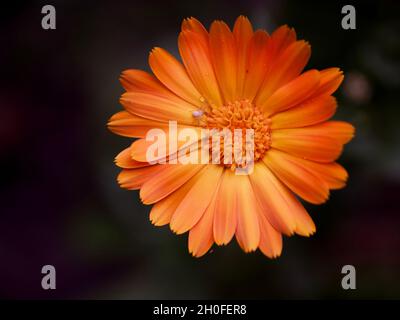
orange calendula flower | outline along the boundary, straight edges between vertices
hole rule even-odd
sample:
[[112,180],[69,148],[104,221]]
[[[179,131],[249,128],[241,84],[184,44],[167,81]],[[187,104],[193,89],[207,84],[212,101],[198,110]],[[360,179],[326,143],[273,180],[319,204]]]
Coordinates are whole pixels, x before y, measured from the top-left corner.
[[[140,198],[144,204],[153,204],[149,218],[156,227],[168,224],[177,235],[189,231],[189,251],[196,257],[204,255],[214,243],[221,245],[228,244],[234,236],[242,249],[247,253],[259,249],[270,258],[280,256],[282,249],[282,234],[309,236],[316,231],[315,225],[296,195],[306,201],[315,204],[327,202],[330,191],[344,187],[348,176],[346,170],[335,161],[340,156],[344,144],[350,141],[354,134],[353,126],[343,121],[328,121],[334,114],[338,103],[332,95],[343,81],[343,73],[337,68],[330,68],[319,71],[314,69],[303,72],[311,53],[310,44],[297,39],[295,31],[284,25],[270,34],[263,30],[254,31],[248,19],[240,15],[232,31],[223,21],[213,21],[209,31],[195,18],[184,19],[178,41],[181,62],[162,48],[153,48],[148,60],[153,74],[136,69],[123,71],[121,82],[126,91],[119,100],[125,109],[112,116],[108,124],[110,130],[119,135],[137,139],[116,157],[116,164],[123,169],[117,178],[121,187],[131,190],[140,189]],[[149,162],[146,154],[151,143],[145,138],[148,132],[155,127],[170,133],[169,121],[176,121],[178,134],[187,129],[224,129],[232,132],[236,129],[252,129],[254,133],[254,168],[248,176],[235,174],[235,165],[212,163],[165,163],[167,159],[175,159],[184,144],[178,141],[176,148],[171,147],[171,139],[167,137],[166,146],[157,163]]]

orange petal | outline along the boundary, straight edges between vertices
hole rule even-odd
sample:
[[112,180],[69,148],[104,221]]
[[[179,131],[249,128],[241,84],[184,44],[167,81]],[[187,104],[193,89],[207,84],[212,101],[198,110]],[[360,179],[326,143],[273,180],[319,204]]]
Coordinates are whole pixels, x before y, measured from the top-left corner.
[[311,50],[308,43],[304,41],[296,41],[289,45],[282,53],[278,54],[276,59],[272,62],[272,66],[268,69],[268,75],[261,87],[255,101],[257,106],[265,106],[267,101],[275,91],[298,76],[304,68],[310,58]]
[[248,99],[252,101],[256,95],[265,77],[267,69],[268,63],[270,63],[266,58],[268,50],[268,46],[269,36],[265,31],[261,30],[257,30],[253,35],[249,43],[247,57],[246,74],[243,93],[243,98]]
[[222,99],[220,94],[218,84],[214,72],[211,60],[208,43],[205,43],[201,36],[199,34],[192,31],[185,30],[180,33],[178,40],[180,54],[187,71],[195,86],[203,96],[207,100],[209,104],[222,105]]
[[214,21],[211,26],[209,38],[210,40],[210,51],[216,76],[225,102],[234,102],[237,97],[237,88],[236,84],[237,76],[237,67],[236,44],[232,33],[227,25],[221,21]]
[[[267,47],[267,52],[265,58],[267,62],[267,66],[266,75],[258,93],[257,96],[261,94],[265,87],[275,90],[275,89],[280,87],[283,84],[273,82],[274,78],[283,69],[279,68],[277,70],[273,68],[276,63],[282,63],[278,58],[283,55],[283,54],[288,47],[296,41],[296,34],[294,29],[287,27],[289,26],[284,25],[275,30],[271,35],[268,42]],[[287,76],[291,75],[293,78],[300,73],[301,69],[299,72],[293,76],[293,73],[287,74]],[[284,83],[288,82],[290,79],[287,77],[283,79]],[[276,87],[270,87],[274,83],[278,86]],[[291,68],[290,71],[293,72],[293,70],[299,70],[297,69]],[[271,73],[271,70],[274,70],[274,73]],[[288,60],[284,60],[285,64]]]
[[159,94],[163,96],[172,96],[172,93],[165,87],[152,75],[144,71],[135,69],[130,69],[123,72],[120,77],[120,82],[127,92],[128,91],[145,92],[155,94]]
[[339,189],[345,186],[348,175],[346,171],[342,166],[337,163],[321,163],[307,160],[287,154],[284,155],[301,165],[316,176],[317,176],[325,182],[330,189]]
[[219,194],[216,203],[213,226],[213,230],[214,238],[215,242],[219,245],[223,245],[229,243],[233,236],[235,232],[237,224],[237,210],[238,206],[236,194],[235,173],[230,170],[225,170],[222,178],[220,187],[218,192]]
[[122,151],[116,156],[115,161],[116,165],[122,168],[129,169],[139,168],[142,167],[149,166],[149,163],[145,162],[140,162],[133,159],[132,160],[131,153],[131,148],[129,147]]
[[200,21],[199,21],[195,18],[191,17],[191,18],[184,19],[182,23],[182,31],[191,31],[197,34],[203,43],[208,43],[208,33],[206,29]]
[[165,50],[161,48],[154,48],[150,54],[149,59],[150,66],[153,72],[162,83],[173,92],[183,99],[196,106],[201,107],[202,103],[200,99],[201,95],[194,86],[182,64],[169,53]]
[[340,132],[340,126],[333,126],[328,122],[321,124],[302,128],[290,129],[282,129],[272,130],[271,139],[271,146],[278,149],[302,158],[320,162],[332,162],[338,158],[342,151],[342,145],[351,138],[353,132],[350,125],[344,126]]
[[131,113],[149,119],[159,121],[176,121],[181,124],[196,125],[196,121],[193,116],[192,112],[196,110],[194,106],[182,100],[180,102],[162,97],[161,96],[138,92],[126,92],[121,96],[120,101],[126,110]]
[[280,88],[273,94],[269,97],[262,106],[267,115],[271,115],[286,110],[299,104],[306,100],[317,88],[319,84],[319,78],[320,80],[319,72],[315,70],[311,70],[304,73],[293,80]]
[[[270,73],[272,69],[276,62],[281,63],[278,59],[284,52],[288,47],[296,41],[296,34],[294,29],[287,27],[289,26],[284,25],[275,30],[271,35],[269,39],[268,44],[266,57],[267,63],[268,61],[267,67],[267,71],[266,76],[259,92],[259,93],[266,84],[272,80],[275,75]],[[285,81],[289,81],[286,78]]]
[[145,137],[148,131],[154,128],[158,128],[166,130],[168,129],[168,123],[156,121],[144,118],[130,113],[126,111],[122,111],[115,114],[109,119],[108,126],[109,130],[116,134],[127,137],[136,137],[141,138]]
[[216,192],[216,187],[219,183],[220,178],[223,171],[222,166],[210,164],[212,165],[207,165],[205,169],[201,171],[201,175],[202,175],[183,199],[177,208],[171,220],[170,226],[171,230],[179,234],[183,233],[191,229],[199,220],[209,205],[214,193]]
[[237,219],[236,238],[242,249],[246,252],[250,252],[256,250],[260,241],[260,231],[258,213],[259,208],[251,185],[248,176],[238,175],[235,182],[237,201]]
[[[303,159],[300,160],[307,162],[307,165],[315,174],[319,174],[320,178],[324,180],[328,185],[330,189],[339,189],[344,187],[348,178],[347,172],[342,166],[337,163],[327,163],[329,164],[311,162]],[[312,163],[310,164],[308,162]]]
[[296,161],[296,158],[285,153],[274,149],[270,149],[262,160],[276,176],[295,193],[305,200],[311,203],[318,204],[325,203],[329,196],[329,190],[328,186],[324,181],[314,174],[303,165],[303,163]]
[[310,99],[299,105],[295,107],[290,109],[274,115],[271,119],[272,120],[271,127],[273,129],[295,128],[307,126],[319,123],[327,120],[333,116],[335,112],[337,107],[337,103],[335,98],[331,96],[327,96],[323,95],[316,98]]
[[[148,148],[155,142],[151,141],[147,141],[146,139],[139,139],[135,141],[134,141],[131,146],[131,155],[132,159],[133,159],[140,162],[148,162],[147,154]],[[151,159],[161,163],[161,159],[166,159],[167,155],[169,155],[168,148],[168,143],[166,143],[166,145],[162,147],[158,150],[159,154],[159,157],[155,159]]]
[[349,142],[354,136],[355,132],[355,128],[349,123],[342,121],[329,121],[315,126],[313,126],[314,130],[319,131],[324,131],[324,135],[325,134],[338,140],[342,143],[345,144]]
[[140,198],[144,204],[151,204],[161,200],[170,194],[181,186],[191,178],[199,171],[205,166],[203,165],[195,165],[189,164],[185,165],[179,164],[166,164],[162,165],[162,169],[144,183],[140,191]]
[[318,89],[313,93],[313,97],[316,97],[320,95],[330,95],[334,93],[340,85],[342,82],[344,78],[343,73],[339,68],[329,68],[321,71],[320,72],[320,83]]
[[214,242],[213,231],[213,223],[215,210],[216,200],[218,195],[218,191],[219,185],[218,185],[211,201],[198,223],[190,230],[189,234],[188,245],[190,254],[191,253],[196,257],[200,257],[207,253],[210,248]]
[[281,183],[276,178],[264,164],[260,163],[255,163],[254,172],[250,175],[250,179],[253,189],[264,215],[266,215],[271,224],[279,231],[284,233],[291,236],[296,228],[296,223],[292,215],[289,207],[282,191],[283,187]]
[[236,42],[237,58],[237,93],[239,97],[243,97],[243,90],[246,72],[247,56],[248,50],[248,46],[253,34],[253,30],[252,26],[250,22],[247,18],[243,16],[239,16],[236,21],[234,26],[233,33]]
[[176,209],[179,205],[182,200],[191,189],[201,176],[201,171],[200,171],[175,191],[160,201],[154,204],[150,213],[150,219],[152,223],[156,226],[162,226],[169,223]]
[[294,29],[293,28],[289,28],[287,25],[283,25],[275,30],[271,35],[270,41],[271,39],[270,46],[271,54],[270,56],[272,61],[275,61],[276,57],[280,54],[288,47],[296,41],[296,33]]
[[281,129],[273,130],[272,133],[280,136],[284,133],[288,133],[293,138],[296,134],[299,138],[303,136],[322,137],[333,139],[341,144],[346,144],[354,137],[355,129],[351,124],[343,121],[327,121],[320,124],[314,125],[301,128],[289,129]]
[[119,183],[121,188],[124,188],[130,190],[135,190],[140,189],[145,182],[151,177],[155,175],[163,169],[160,165],[155,165],[153,166],[149,166],[133,169],[123,169],[120,173],[117,178],[118,183]]
[[295,202],[294,203],[294,206],[297,206],[296,211],[295,209],[292,213],[294,218],[296,222],[296,226],[295,233],[302,236],[308,237],[312,235],[316,232],[316,227],[313,221],[310,216],[304,208],[302,204],[287,190],[288,194],[288,197],[291,197],[291,201]]
[[263,213],[274,228],[290,236],[293,232],[307,236],[315,232],[315,226],[311,219],[299,201],[294,196],[275,176],[263,163],[259,162],[255,164],[254,171],[250,176],[250,181]]
[[273,228],[270,223],[267,219],[265,215],[258,210],[259,221],[260,235],[259,248],[263,254],[270,258],[275,258],[280,256],[282,251],[282,234]]
[[[170,131],[168,127],[162,130],[164,130],[166,137],[165,144],[161,143],[160,145],[157,145],[157,150],[158,156],[152,154],[152,161],[162,163],[161,160],[169,160],[176,159],[175,163],[179,163],[178,162],[179,151],[186,150],[189,152],[193,150],[192,149],[187,146],[187,142],[185,141],[177,140],[175,148],[173,145],[170,150]],[[143,139],[137,139],[131,146],[131,155],[132,159],[142,162],[148,162],[147,153],[149,147],[156,143],[155,141]],[[201,146],[201,129],[197,128],[190,128],[196,132],[199,140],[193,143],[195,144],[193,148],[198,154],[197,155],[200,159],[201,153],[197,151]],[[181,131],[189,128],[187,128],[178,126],[177,129],[176,134],[178,137]]]

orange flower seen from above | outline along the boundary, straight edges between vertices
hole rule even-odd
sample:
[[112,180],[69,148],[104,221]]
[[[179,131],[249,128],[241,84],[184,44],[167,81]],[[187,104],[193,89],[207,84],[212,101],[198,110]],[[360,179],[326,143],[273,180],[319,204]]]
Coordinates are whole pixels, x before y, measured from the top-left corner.
[[[149,218],[156,227],[168,224],[177,235],[189,231],[188,250],[196,257],[205,255],[214,243],[225,246],[235,236],[241,248],[247,253],[259,249],[268,257],[278,257],[282,250],[282,234],[311,236],[317,228],[296,195],[309,203],[320,204],[328,200],[330,190],[344,188],[348,176],[346,170],[335,161],[340,156],[344,144],[350,141],[354,134],[353,126],[343,121],[328,121],[334,114],[338,103],[332,95],[343,81],[343,73],[337,68],[330,68],[319,71],[314,69],[302,72],[310,57],[310,45],[302,40],[297,40],[295,31],[284,25],[270,34],[263,30],[254,31],[248,19],[240,15],[232,31],[223,21],[213,21],[209,31],[195,18],[184,19],[178,41],[182,63],[162,48],[154,48],[150,53],[149,64],[154,75],[140,70],[125,70],[121,76],[121,82],[126,91],[119,100],[125,109],[113,115],[108,124],[110,130],[119,135],[137,139],[116,157],[116,164],[123,169],[118,177],[119,186],[131,190],[140,189],[140,198],[144,204],[153,204]],[[254,169],[250,175],[235,175],[234,165],[214,164],[151,164],[147,162],[146,153],[149,143],[145,138],[148,131],[154,128],[169,130],[168,121],[176,121],[178,133],[186,128],[247,129],[254,129]],[[172,151],[166,150],[166,158],[173,157]]]

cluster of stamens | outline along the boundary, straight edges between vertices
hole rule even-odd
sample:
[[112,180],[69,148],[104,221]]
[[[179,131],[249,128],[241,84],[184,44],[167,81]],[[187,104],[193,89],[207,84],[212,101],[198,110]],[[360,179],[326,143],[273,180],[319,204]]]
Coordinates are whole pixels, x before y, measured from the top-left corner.
[[[254,129],[254,162],[262,158],[270,147],[271,143],[271,131],[270,126],[271,120],[264,115],[257,107],[247,100],[240,100],[217,107],[213,106],[204,111],[200,121],[202,126],[209,129],[226,130],[226,129],[230,130],[233,136],[235,129],[241,129],[242,135],[242,141],[246,141],[246,129]],[[242,155],[246,156],[246,144],[242,142]],[[223,158],[223,146],[224,142],[222,138],[221,143],[221,155]],[[236,166],[234,162],[233,164],[225,164],[225,166],[232,167],[233,170]]]

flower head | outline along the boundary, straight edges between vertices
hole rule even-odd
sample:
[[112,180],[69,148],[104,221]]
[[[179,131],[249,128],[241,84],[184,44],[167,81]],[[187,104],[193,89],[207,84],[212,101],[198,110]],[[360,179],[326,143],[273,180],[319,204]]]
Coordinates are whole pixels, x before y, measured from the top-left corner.
[[[119,100],[126,110],[113,115],[108,124],[111,131],[120,135],[137,139],[116,157],[116,164],[123,169],[117,178],[121,187],[131,190],[140,189],[140,197],[143,203],[153,205],[149,219],[157,226],[168,225],[177,235],[189,231],[189,251],[195,256],[203,256],[214,243],[221,245],[229,243],[234,236],[243,250],[249,252],[259,248],[267,257],[278,257],[282,250],[282,234],[309,236],[315,232],[315,225],[296,195],[309,203],[320,204],[328,199],[330,190],[344,187],[347,179],[347,171],[335,162],[341,153],[343,145],[351,140],[355,129],[346,122],[328,121],[336,111],[337,102],[332,96],[343,80],[343,74],[337,67],[320,71],[313,69],[302,73],[311,53],[310,45],[302,40],[297,40],[295,31],[284,25],[270,34],[263,30],[254,31],[248,19],[240,15],[232,31],[223,21],[213,21],[209,31],[195,18],[184,19],[178,41],[182,63],[162,48],[155,48],[150,52],[149,63],[154,75],[138,70],[125,70],[121,76],[121,82],[126,91]],[[202,129],[223,130],[234,133],[238,130],[251,130],[253,170],[247,175],[236,174],[237,163],[184,163],[172,162],[188,144],[183,141],[175,141],[167,134],[164,151],[159,153],[156,164],[148,161],[148,152],[151,142],[145,137],[154,127],[171,134],[170,121],[175,121],[178,136],[190,128],[196,132]],[[191,142],[188,153],[192,154],[199,149]],[[221,145],[229,140],[224,137]]]

